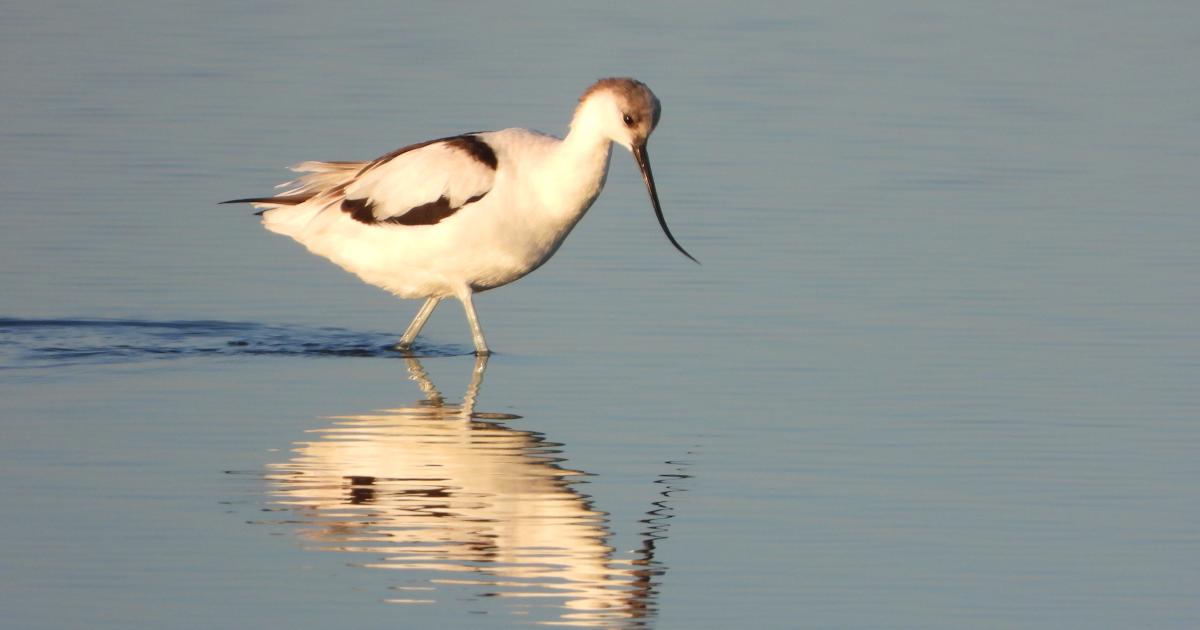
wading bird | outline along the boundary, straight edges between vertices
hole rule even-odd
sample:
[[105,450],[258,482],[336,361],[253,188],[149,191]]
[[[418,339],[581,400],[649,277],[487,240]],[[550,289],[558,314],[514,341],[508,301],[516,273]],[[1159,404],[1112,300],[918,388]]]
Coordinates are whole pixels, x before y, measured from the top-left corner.
[[406,299],[426,299],[397,345],[407,351],[439,302],[449,296],[462,301],[477,355],[490,354],[473,303],[473,294],[511,283],[546,263],[595,200],[605,184],[613,142],[631,151],[639,167],[659,223],[671,244],[694,262],[669,231],[659,203],[645,142],[660,120],[660,102],[645,84],[630,78],[605,78],[591,85],[580,98],[565,139],[519,128],[464,134],[406,146],[371,161],[307,161],[291,167],[302,174],[277,195],[233,200],[224,203],[253,203],[268,230],[288,236],[373,285]]

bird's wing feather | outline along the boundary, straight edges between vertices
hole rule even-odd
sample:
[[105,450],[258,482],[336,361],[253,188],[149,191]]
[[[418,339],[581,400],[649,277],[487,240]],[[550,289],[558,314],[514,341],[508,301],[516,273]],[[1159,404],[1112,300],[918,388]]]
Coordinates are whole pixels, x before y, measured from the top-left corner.
[[342,210],[361,222],[387,222],[413,225],[435,223],[467,204],[482,198],[489,192],[494,182],[497,160],[493,149],[477,135],[470,134],[409,146],[382,157],[367,165],[345,186]]

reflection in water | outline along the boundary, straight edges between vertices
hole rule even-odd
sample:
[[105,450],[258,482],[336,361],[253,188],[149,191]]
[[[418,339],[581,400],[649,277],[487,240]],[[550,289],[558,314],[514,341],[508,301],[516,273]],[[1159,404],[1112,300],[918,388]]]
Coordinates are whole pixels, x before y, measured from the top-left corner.
[[546,440],[541,434],[510,428],[500,423],[519,416],[475,412],[475,405],[487,361],[482,357],[477,359],[470,384],[461,404],[447,403],[416,359],[406,359],[410,374],[427,398],[414,405],[373,414],[337,418],[332,426],[314,431],[314,440],[298,443],[291,460],[269,468],[275,504],[294,513],[302,535],[315,549],[357,553],[372,557],[358,565],[406,572],[400,596],[387,601],[405,604],[433,603],[441,590],[465,589],[477,598],[496,597],[515,613],[530,615],[530,621],[558,625],[641,627],[653,616],[657,579],[665,570],[654,557],[655,542],[665,537],[673,481],[688,477],[677,470],[659,478],[660,498],[645,515],[641,547],[628,559],[615,559],[605,518],[575,486],[582,473],[560,467],[560,445]]

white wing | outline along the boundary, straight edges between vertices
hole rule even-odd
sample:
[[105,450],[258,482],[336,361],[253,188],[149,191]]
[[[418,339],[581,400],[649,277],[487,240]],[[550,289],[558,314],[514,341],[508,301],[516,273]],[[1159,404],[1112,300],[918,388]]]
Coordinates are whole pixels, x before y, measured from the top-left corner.
[[479,200],[491,190],[497,166],[497,158],[492,148],[477,135],[468,134],[405,147],[375,160],[362,169],[344,188],[341,209],[356,220],[365,223],[391,223],[409,225],[434,224],[449,216],[466,204]]

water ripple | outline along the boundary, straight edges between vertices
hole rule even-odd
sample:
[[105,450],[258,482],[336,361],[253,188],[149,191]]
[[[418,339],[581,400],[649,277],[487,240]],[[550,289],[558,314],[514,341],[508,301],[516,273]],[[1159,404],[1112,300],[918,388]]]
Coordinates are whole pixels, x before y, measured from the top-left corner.
[[411,355],[395,350],[396,334],[363,332],[336,328],[268,325],[250,322],[232,322],[208,320],[180,320],[158,321],[103,319],[32,319],[0,318],[0,369],[62,366],[67,365],[121,363],[181,357],[247,355],[279,355],[288,356],[400,358],[413,355],[427,357],[460,355],[466,352],[455,346],[419,343]]

